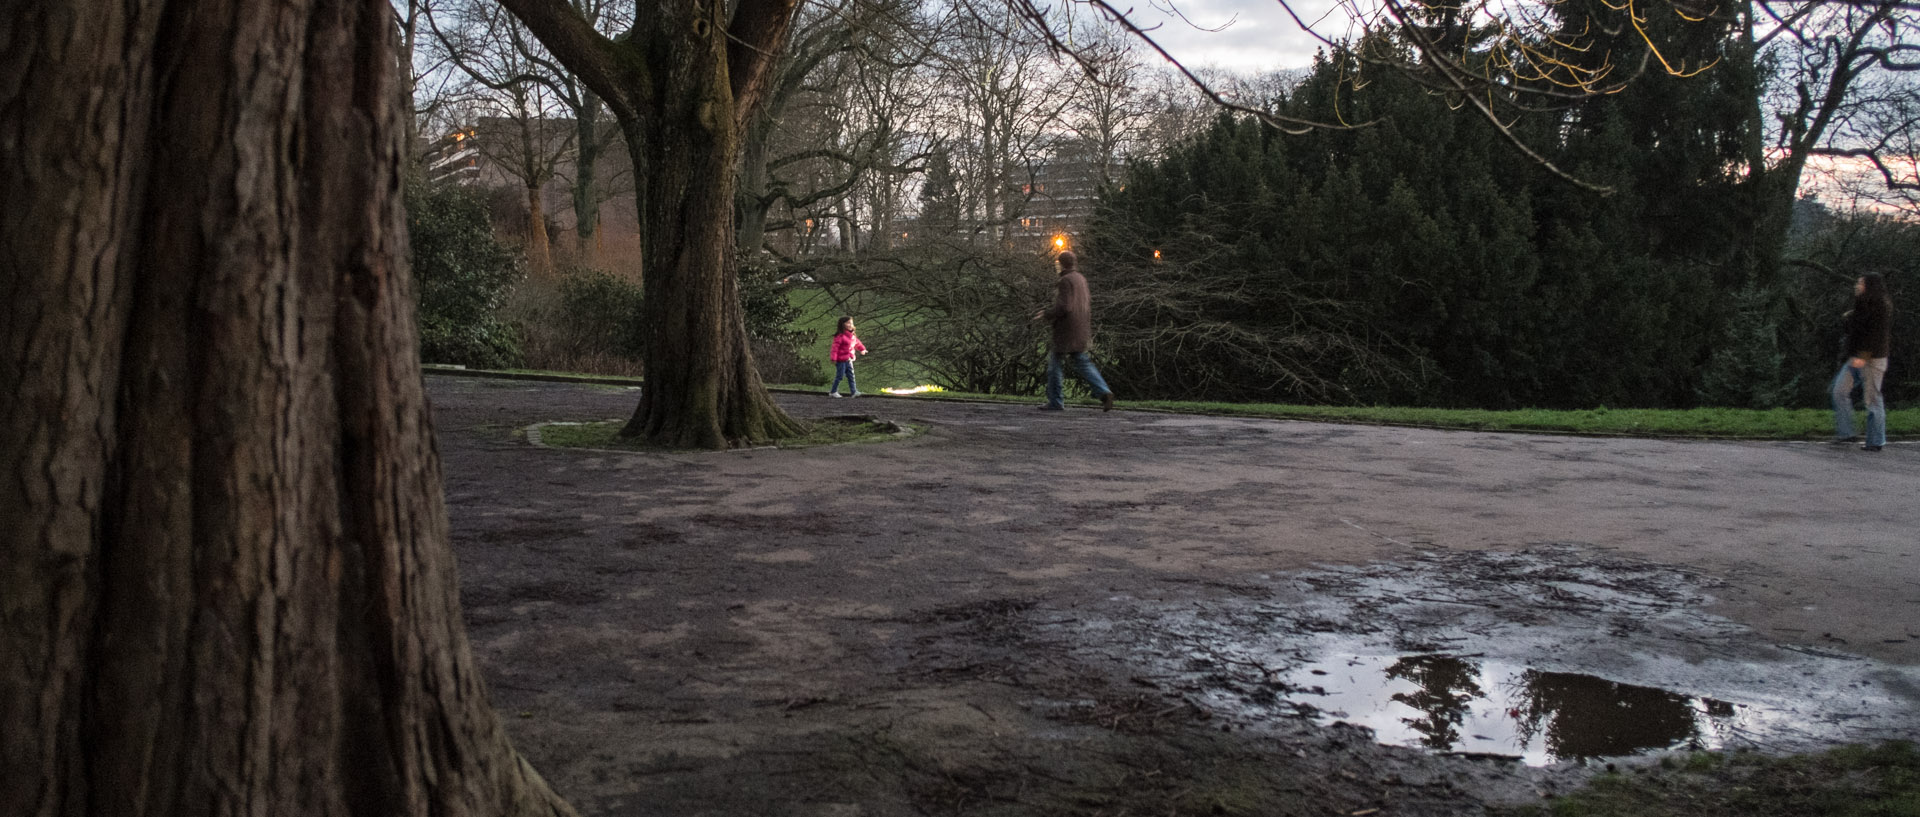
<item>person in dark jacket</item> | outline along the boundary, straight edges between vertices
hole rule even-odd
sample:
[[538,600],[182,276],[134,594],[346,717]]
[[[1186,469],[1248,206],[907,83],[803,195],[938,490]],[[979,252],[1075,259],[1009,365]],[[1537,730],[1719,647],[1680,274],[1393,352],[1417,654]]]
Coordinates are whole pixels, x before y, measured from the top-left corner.
[[1891,301],[1884,277],[1876,272],[1860,276],[1855,285],[1855,299],[1852,309],[1845,315],[1846,337],[1844,352],[1847,358],[1832,384],[1831,393],[1835,419],[1835,443],[1847,443],[1854,440],[1852,390],[1857,387],[1862,389],[1867,413],[1866,433],[1862,449],[1869,451],[1881,451],[1885,443],[1886,407],[1881,389],[1888,367],[1891,342]]
[[1070,251],[1062,251],[1055,259],[1058,275],[1055,300],[1051,306],[1036,313],[1032,319],[1051,321],[1052,334],[1047,373],[1046,401],[1041,410],[1064,410],[1063,383],[1065,365],[1072,365],[1076,373],[1100,398],[1103,410],[1112,410],[1115,397],[1088,355],[1091,343],[1091,318],[1090,291],[1085,278],[1077,270],[1077,257]]

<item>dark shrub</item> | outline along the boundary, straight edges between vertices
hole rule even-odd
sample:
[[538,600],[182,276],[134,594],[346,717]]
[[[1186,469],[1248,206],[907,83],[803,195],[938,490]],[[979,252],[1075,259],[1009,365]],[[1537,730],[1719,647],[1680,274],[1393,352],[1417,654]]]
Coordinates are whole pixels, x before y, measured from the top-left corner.
[[497,314],[510,288],[525,275],[518,255],[493,236],[485,197],[472,189],[449,185],[436,187],[416,186],[407,195],[410,259],[417,292],[417,313],[421,358],[427,362],[493,367],[517,365],[520,355],[520,339],[514,328]]
[[578,267],[561,278],[560,289],[559,320],[563,322],[562,333],[571,338],[573,349],[583,353],[605,353],[636,360],[640,359],[644,350],[644,333],[640,321],[642,291],[639,285],[606,272]]
[[814,340],[814,333],[790,328],[800,316],[800,311],[788,298],[788,288],[780,281],[786,275],[777,267],[752,259],[743,259],[739,266],[739,296],[756,366],[763,381],[768,383],[820,385],[824,383],[819,361],[808,358],[804,351]]

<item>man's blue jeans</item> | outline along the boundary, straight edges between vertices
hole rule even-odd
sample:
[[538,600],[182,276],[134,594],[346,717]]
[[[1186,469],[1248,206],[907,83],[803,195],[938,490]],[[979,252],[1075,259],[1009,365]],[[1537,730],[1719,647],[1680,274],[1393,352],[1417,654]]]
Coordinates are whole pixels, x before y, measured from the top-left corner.
[[859,394],[855,380],[853,360],[835,361],[836,373],[829,391],[837,394],[840,382],[844,378],[847,383],[849,394]]
[[1046,394],[1047,401],[1046,406],[1050,408],[1064,408],[1063,385],[1065,364],[1071,363],[1077,376],[1088,384],[1096,396],[1108,394],[1110,389],[1093,363],[1087,352],[1074,352],[1070,353],[1050,352],[1048,358]]
[[1835,420],[1835,439],[1850,439],[1854,433],[1852,390],[1857,386],[1862,389],[1867,414],[1865,445],[1882,447],[1885,443],[1886,409],[1881,389],[1888,366],[1888,358],[1870,359],[1865,367],[1855,368],[1850,365],[1843,365],[1830,387]]

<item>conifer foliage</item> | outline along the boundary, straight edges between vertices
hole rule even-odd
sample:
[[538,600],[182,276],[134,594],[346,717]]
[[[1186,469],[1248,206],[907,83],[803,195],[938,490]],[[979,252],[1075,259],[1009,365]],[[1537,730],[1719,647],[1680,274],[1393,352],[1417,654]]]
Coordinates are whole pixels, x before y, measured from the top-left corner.
[[[1133,166],[1127,187],[1112,193],[1088,246],[1111,377],[1144,396],[1505,407],[1670,406],[1785,396],[1797,381],[1778,349],[1786,342],[1765,319],[1782,311],[1765,286],[1777,276],[1758,255],[1738,167],[1739,149],[1759,128],[1752,60],[1742,60],[1728,34],[1694,27],[1659,35],[1666,53],[1717,68],[1693,78],[1648,74],[1617,94],[1587,98],[1514,122],[1512,132],[1567,172],[1613,192],[1604,195],[1568,183],[1517,151],[1479,116],[1387,65],[1418,62],[1408,45],[1377,34],[1347,50],[1321,54],[1309,76],[1271,107],[1285,117],[1365,126],[1287,136],[1246,117],[1225,115],[1160,161]],[[1702,372],[1715,360],[1738,366],[1742,387],[1723,396],[1702,383]],[[1760,344],[1748,354],[1713,353],[1736,342]]]

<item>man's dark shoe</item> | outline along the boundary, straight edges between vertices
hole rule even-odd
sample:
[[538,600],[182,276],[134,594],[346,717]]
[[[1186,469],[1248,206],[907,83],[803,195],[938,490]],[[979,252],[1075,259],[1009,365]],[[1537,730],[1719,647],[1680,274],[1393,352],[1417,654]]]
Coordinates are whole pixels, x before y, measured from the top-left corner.
[[1879,445],[1862,445],[1861,448],[1863,451],[1876,452],[1882,451],[1883,446]]
[[1101,396],[1101,405],[1103,411],[1111,411],[1114,405],[1114,394],[1110,391]]

